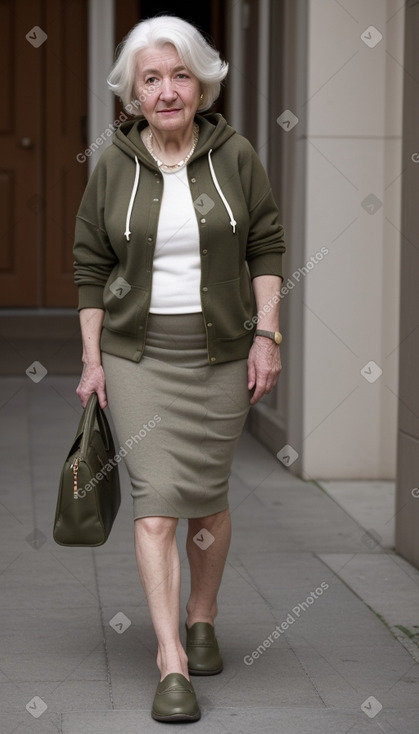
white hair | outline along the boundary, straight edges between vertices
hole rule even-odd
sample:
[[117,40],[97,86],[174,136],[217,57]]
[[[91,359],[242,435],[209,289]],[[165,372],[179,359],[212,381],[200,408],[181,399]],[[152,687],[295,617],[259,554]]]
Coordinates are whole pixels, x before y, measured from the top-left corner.
[[132,104],[136,99],[135,83],[136,75],[136,56],[139,51],[146,48],[162,46],[167,43],[172,44],[185,65],[199,81],[201,85],[203,97],[199,104],[198,111],[208,110],[219,96],[221,83],[228,73],[228,63],[221,60],[219,52],[215,49],[191,23],[175,16],[162,15],[142,21],[135,25],[118,48],[118,56],[107,79],[108,85],[115,94],[120,97],[123,105],[131,114],[135,114],[137,106]]

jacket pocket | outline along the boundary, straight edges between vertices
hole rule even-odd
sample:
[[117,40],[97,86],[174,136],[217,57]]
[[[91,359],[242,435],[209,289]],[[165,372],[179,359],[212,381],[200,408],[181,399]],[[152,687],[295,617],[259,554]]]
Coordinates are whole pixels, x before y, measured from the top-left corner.
[[233,340],[249,333],[249,329],[245,326],[252,317],[254,309],[254,301],[252,288],[250,280],[247,274],[244,277],[212,284],[210,287],[212,303],[212,307],[215,330],[215,334],[217,339]]
[[105,311],[103,326],[108,329],[114,331],[134,335],[138,334],[139,321],[146,295],[145,291],[135,286],[130,286],[121,276],[114,279],[105,286],[103,299]]

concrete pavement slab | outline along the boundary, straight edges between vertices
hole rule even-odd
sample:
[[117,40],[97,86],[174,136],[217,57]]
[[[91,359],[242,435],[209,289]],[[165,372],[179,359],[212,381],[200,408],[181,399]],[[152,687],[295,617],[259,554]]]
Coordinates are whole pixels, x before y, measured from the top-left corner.
[[3,654],[28,654],[53,653],[62,656],[73,653],[86,654],[90,645],[92,651],[96,644],[102,640],[102,634],[98,624],[100,620],[100,613],[98,607],[74,607],[65,608],[54,606],[43,608],[18,608],[2,610],[0,614],[0,645]]
[[[362,527],[372,531],[372,539],[376,533],[381,545],[385,548],[394,548],[395,510],[395,481],[376,481],[346,480],[342,481],[322,480],[318,483],[337,503],[342,508]],[[412,497],[412,502],[416,498]]]
[[322,708],[324,704],[297,657],[291,649],[271,649],[252,665],[245,665],[244,658],[251,651],[244,640],[242,650],[228,650],[224,656],[225,667],[223,673],[217,676],[194,678],[193,683],[199,700],[206,697],[212,707],[232,707],[239,711],[243,707],[259,706],[268,708],[272,706],[298,706],[302,700],[306,705]]
[[[27,682],[32,681],[41,682],[45,681],[80,680],[107,680],[107,670],[106,659],[100,641],[91,652],[76,654],[68,652],[64,655],[60,655],[58,649],[54,654],[41,652],[26,654],[5,654],[2,658],[2,664],[7,670],[7,675],[10,681]],[[93,646],[89,645],[87,651]]]
[[[233,650],[241,652],[243,657],[248,653],[258,647],[263,642],[276,626],[276,621],[272,618],[267,622],[260,620],[256,617],[252,623],[242,623],[238,624],[232,621],[227,621],[232,618],[227,614],[223,614],[217,625],[217,636],[220,646],[224,651],[227,658]],[[290,645],[285,635],[282,635],[275,640],[275,649],[289,649]]]
[[413,629],[419,622],[419,571],[415,569],[407,562],[395,554],[387,553],[374,555],[368,554],[357,554],[353,556],[342,554],[323,554],[319,557],[346,582],[350,588],[368,603],[374,601],[377,611],[382,614],[390,626],[401,624],[401,606],[404,623]]
[[135,558],[133,542],[131,547],[124,552],[118,551],[110,551],[108,547],[103,547],[103,552],[97,553],[95,557],[98,581],[101,591],[101,601],[104,606],[112,606],[116,604],[121,604],[121,599],[130,606],[141,605],[146,604],[146,599],[140,581]]
[[[59,731],[60,715],[63,711],[74,710],[80,711],[89,710],[95,705],[98,709],[105,710],[111,706],[108,681],[87,680],[83,681],[64,680],[60,681],[53,681],[9,683],[0,685],[0,698],[2,702],[1,713],[1,734],[20,734],[21,728],[23,732],[27,731],[33,734],[43,734],[50,731]],[[6,729],[5,724],[7,717],[11,723],[10,728]]]
[[383,554],[357,554],[353,556],[344,554],[321,554],[321,559],[361,598],[382,618],[389,627],[393,634],[407,649],[415,660],[419,663],[419,572],[403,559],[395,554],[390,552]]
[[385,708],[411,708],[417,711],[419,723],[419,700],[411,695],[413,688],[417,689],[419,682],[419,670],[417,665],[410,657],[405,655],[401,647],[386,647],[379,651],[375,645],[355,644],[338,647],[327,647],[312,642],[308,645],[291,643],[294,651],[325,705],[331,708],[348,707],[356,708],[359,703],[373,694]]
[[25,708],[21,713],[12,714],[8,713],[2,713],[2,734],[34,734],[37,732],[44,734],[61,734],[61,718],[59,714],[55,713],[51,714],[47,711],[42,715],[42,719],[35,719]]
[[[392,645],[392,640],[384,626],[377,618],[345,585],[340,583],[331,570],[319,559],[309,554],[276,554],[246,555],[242,554],[241,561],[247,568],[257,589],[262,593],[277,622],[286,622],[289,617],[289,627],[284,631],[290,640],[309,637],[318,643],[341,646],[363,639],[367,641],[372,640],[379,646]],[[321,593],[316,592],[322,590],[321,583],[329,587]]]
[[2,593],[0,597],[0,609],[32,608],[47,609],[54,607],[63,609],[74,606],[87,606],[96,605],[97,599],[94,588],[88,588],[78,579],[75,573],[56,558],[53,553],[45,552],[38,552],[29,550],[21,553],[3,572],[1,576]]
[[[281,480],[282,474],[275,473],[252,493],[247,494],[233,483],[230,502],[233,526],[237,529],[233,537],[233,544],[245,544],[256,551],[256,542],[260,550],[277,549],[281,551],[292,550],[307,550],[321,552],[331,552],[333,548],[343,551],[369,551],[362,541],[364,534],[355,520],[349,517],[346,512],[335,503],[331,503],[326,493],[322,492],[316,485],[300,481],[300,485],[289,484],[289,474]],[[263,528],[263,532],[256,532]]]

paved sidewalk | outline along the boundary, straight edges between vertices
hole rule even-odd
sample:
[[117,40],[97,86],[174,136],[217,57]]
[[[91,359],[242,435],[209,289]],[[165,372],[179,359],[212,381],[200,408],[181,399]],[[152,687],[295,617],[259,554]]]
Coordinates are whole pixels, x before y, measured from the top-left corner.
[[[380,544],[369,541],[362,526],[321,487],[295,478],[253,438],[244,433],[234,462],[230,495],[233,524],[233,540],[220,595],[217,632],[226,667],[220,676],[192,679],[203,711],[200,723],[171,725],[170,730],[217,734],[374,734],[416,734],[419,730],[419,671],[413,655],[397,640],[379,616],[381,607],[390,608],[400,628],[407,598],[409,622],[415,627],[410,608],[419,609],[418,572]],[[0,381],[1,470],[0,599],[0,734],[130,734],[164,731],[165,725],[151,721],[150,706],[158,678],[155,640],[138,577],[133,550],[131,504],[127,475],[122,469],[123,502],[109,541],[97,550],[61,548],[51,538],[59,472],[81,412],[75,392],[77,377],[47,376],[37,384],[25,376],[5,378]],[[182,603],[186,601],[188,581],[184,548],[186,521],[181,521],[178,534],[183,568]],[[377,581],[381,584],[378,596],[373,592]]]

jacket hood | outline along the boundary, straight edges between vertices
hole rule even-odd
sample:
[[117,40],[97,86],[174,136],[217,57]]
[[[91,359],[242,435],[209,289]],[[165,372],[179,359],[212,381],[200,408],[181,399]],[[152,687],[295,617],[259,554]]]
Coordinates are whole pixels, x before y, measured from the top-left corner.
[[[223,192],[217,178],[211,158],[211,153],[237,133],[219,113],[210,113],[206,115],[196,115],[195,119],[199,126],[200,132],[197,147],[188,162],[191,162],[202,156],[206,157],[213,182],[228,215],[230,225],[235,235],[237,222],[236,221],[232,209]],[[113,139],[113,143],[134,161],[135,167],[133,175],[133,182],[131,196],[127,206],[126,223],[124,235],[128,243],[131,233],[130,229],[131,217],[139,184],[141,169],[142,164],[154,170],[159,170],[158,166],[141,139],[141,130],[147,126],[147,121],[142,118],[125,122],[117,130]]]
[[[195,114],[195,119],[199,126],[200,130],[198,144],[193,154],[190,159],[190,162],[206,154],[211,150],[215,150],[219,147],[237,132],[229,125],[221,114],[217,113],[209,113],[205,115]],[[156,168],[156,164],[152,157],[144,145],[140,133],[148,124],[144,118],[136,119],[122,123],[118,128],[114,136],[113,143],[134,160],[136,155],[141,162],[149,167]]]

